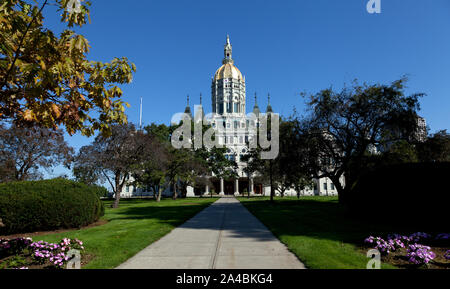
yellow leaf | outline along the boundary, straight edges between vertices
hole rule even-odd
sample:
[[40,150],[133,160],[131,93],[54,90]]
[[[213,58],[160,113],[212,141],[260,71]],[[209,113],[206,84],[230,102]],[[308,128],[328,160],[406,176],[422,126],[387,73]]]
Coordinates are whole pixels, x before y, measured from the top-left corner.
[[55,104],[54,103],[51,105],[52,109],[53,112],[56,117],[57,118],[58,118],[62,115],[61,114],[59,107]]
[[33,114],[31,110],[26,110],[23,114],[24,119],[27,121],[32,121],[33,119]]

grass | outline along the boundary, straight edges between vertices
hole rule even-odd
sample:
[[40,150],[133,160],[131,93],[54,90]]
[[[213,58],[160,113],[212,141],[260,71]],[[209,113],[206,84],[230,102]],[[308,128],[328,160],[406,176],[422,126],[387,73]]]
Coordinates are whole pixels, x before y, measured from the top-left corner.
[[[307,268],[316,269],[365,269],[368,261],[362,249],[364,239],[373,234],[383,235],[391,232],[395,232],[396,228],[392,228],[384,225],[369,224],[359,220],[355,220],[346,216],[336,197],[303,197],[299,200],[292,198],[277,198],[275,203],[271,204],[267,198],[240,198],[241,203],[260,220],[305,264]],[[382,268],[396,268],[389,264],[382,264]]]
[[33,238],[36,240],[42,240],[50,242],[56,242],[64,238],[78,238],[84,242],[86,249],[85,253],[91,261],[82,268],[89,269],[108,269],[116,267],[152,243],[156,241],[168,233],[173,229],[183,223],[218,199],[208,198],[192,198],[194,199],[162,200],[159,204],[152,200],[143,200],[139,199],[127,200],[121,200],[121,204],[120,208],[114,210],[110,208],[111,201],[105,201],[106,212],[103,218],[109,222],[101,226],[68,232],[40,236]]

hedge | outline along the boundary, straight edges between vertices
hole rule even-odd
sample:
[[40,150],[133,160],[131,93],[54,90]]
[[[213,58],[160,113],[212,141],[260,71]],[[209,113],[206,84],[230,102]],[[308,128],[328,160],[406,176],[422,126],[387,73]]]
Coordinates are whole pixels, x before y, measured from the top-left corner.
[[105,187],[96,185],[92,185],[90,186],[97,196],[100,198],[108,197],[109,193],[107,189]]
[[367,218],[380,221],[386,221],[393,224],[414,224],[421,225],[425,228],[449,228],[450,186],[450,163],[408,163],[383,167],[362,176],[348,197],[350,211],[362,218]]
[[104,207],[97,194],[98,188],[75,182],[63,179],[55,179],[53,180],[17,182],[4,184],[0,184],[0,217],[4,226],[0,227],[0,235],[41,231],[60,229],[77,228],[88,225],[98,220],[104,213]]

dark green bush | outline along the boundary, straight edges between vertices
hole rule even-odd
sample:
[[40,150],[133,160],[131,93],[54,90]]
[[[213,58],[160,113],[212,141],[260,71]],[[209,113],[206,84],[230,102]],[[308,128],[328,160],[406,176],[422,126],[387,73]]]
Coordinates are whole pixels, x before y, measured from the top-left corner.
[[104,207],[97,194],[98,189],[94,187],[63,179],[56,179],[52,180],[38,181],[17,182],[5,184],[0,184],[0,218],[5,226],[0,229],[0,235],[50,230],[65,228],[77,228],[88,225],[98,220],[104,213]]
[[99,198],[106,197],[108,197],[109,192],[108,191],[105,187],[96,185],[90,185],[91,188]]
[[422,224],[429,229],[432,226],[442,229],[442,225],[448,229],[450,194],[449,184],[450,168],[450,163],[439,163],[412,163],[400,164],[382,167],[375,170],[362,176],[350,194],[348,204],[350,210],[360,218],[369,218],[378,221],[386,221],[392,224]]

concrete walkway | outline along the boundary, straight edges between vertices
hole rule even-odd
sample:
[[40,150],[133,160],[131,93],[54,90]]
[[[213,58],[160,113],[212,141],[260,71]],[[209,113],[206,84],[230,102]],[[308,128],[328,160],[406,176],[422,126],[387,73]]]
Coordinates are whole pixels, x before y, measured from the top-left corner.
[[118,267],[118,269],[305,269],[304,265],[255,217],[235,198],[222,198],[176,229],[148,247]]

